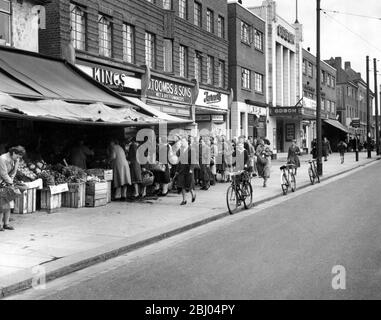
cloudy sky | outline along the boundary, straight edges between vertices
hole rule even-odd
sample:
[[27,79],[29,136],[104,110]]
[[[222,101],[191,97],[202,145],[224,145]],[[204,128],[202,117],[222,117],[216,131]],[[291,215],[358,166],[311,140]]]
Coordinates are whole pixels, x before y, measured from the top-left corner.
[[[366,80],[366,55],[370,56],[370,66],[373,71],[373,58],[379,59],[378,68],[381,72],[381,20],[365,18],[355,16],[332,13],[327,11],[328,16],[322,12],[321,17],[321,57],[323,60],[340,55],[344,61],[351,61],[352,68],[361,73],[364,80]],[[381,0],[321,0],[321,8],[328,10],[361,15],[376,17],[381,19]],[[303,24],[304,28],[304,48],[310,47],[313,54],[316,54],[316,0],[299,0],[299,22]],[[276,0],[278,14],[292,24],[295,20],[295,8],[296,0]],[[262,5],[262,0],[242,0],[245,7]],[[370,85],[372,91],[374,89],[373,72],[369,75],[371,80]],[[378,83],[381,84],[381,75],[378,78]]]

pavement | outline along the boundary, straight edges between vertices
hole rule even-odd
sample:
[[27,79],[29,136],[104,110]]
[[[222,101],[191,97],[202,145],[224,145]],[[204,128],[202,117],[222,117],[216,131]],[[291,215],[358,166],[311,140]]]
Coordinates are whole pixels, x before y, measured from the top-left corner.
[[[218,183],[207,191],[197,190],[197,198],[195,204],[188,199],[188,205],[180,207],[181,195],[170,193],[167,197],[137,202],[114,202],[103,207],[74,209],[62,208],[57,213],[49,214],[41,211],[26,215],[12,215],[15,231],[0,232],[0,297],[4,297],[32,287],[38,279],[49,281],[95,264],[115,257],[210,222],[223,218],[228,215],[225,198],[225,194],[229,184],[225,183]],[[253,178],[254,206],[283,196],[280,184],[280,166],[286,162],[286,154],[281,154],[272,162],[271,177],[266,188],[262,187],[263,179]],[[366,165],[378,159],[374,152],[369,160],[365,151],[359,155],[359,162],[355,162],[355,153],[347,153],[342,165],[338,154],[332,154],[327,162],[323,162],[323,180],[328,179]],[[309,155],[303,155],[301,159],[301,167],[298,171],[297,180],[297,189],[309,187],[308,166]]]

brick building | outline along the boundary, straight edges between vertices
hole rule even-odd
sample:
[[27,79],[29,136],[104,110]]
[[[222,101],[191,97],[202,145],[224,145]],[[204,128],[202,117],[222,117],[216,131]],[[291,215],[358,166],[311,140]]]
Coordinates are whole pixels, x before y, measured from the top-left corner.
[[265,33],[266,29],[266,24],[264,20],[243,6],[238,2],[231,2],[228,5],[229,63],[229,86],[233,91],[233,101],[231,107],[231,127],[233,136],[238,136],[242,134],[246,136],[261,137],[266,137],[267,106],[266,101],[266,51],[265,47],[266,43]]
[[121,1],[111,0],[101,1],[77,0],[72,2],[68,0],[53,0],[47,7],[47,29],[40,32],[40,51],[44,54],[72,59],[74,51],[75,64],[98,81],[126,96],[134,103],[152,108],[182,118],[196,120],[200,128],[205,128],[219,132],[227,128],[228,96],[227,68],[228,64],[227,20],[227,5],[225,0],[194,1],[190,0],[139,0]]
[[[343,69],[343,66],[341,57],[336,57],[325,61],[337,70],[337,113],[339,121],[345,126],[347,127],[348,131],[351,136],[358,134],[361,142],[366,141],[367,127],[367,101],[366,97],[367,91],[367,83],[362,79],[361,74],[352,69],[350,62],[345,62]],[[353,119],[360,119],[360,128],[356,129],[351,126]],[[370,105],[373,105],[374,94],[370,90]]]
[[[336,103],[337,99],[336,86],[336,69],[322,60],[320,64],[321,72],[321,82],[320,86],[321,90],[321,113],[323,136],[325,136],[332,142],[332,146],[337,145],[339,139],[342,138],[346,139],[347,129],[336,120]],[[316,80],[317,76],[316,61],[316,57],[308,50],[303,49],[303,112],[303,132],[302,147],[306,150],[311,150],[311,141],[316,138],[316,111],[317,99]]]

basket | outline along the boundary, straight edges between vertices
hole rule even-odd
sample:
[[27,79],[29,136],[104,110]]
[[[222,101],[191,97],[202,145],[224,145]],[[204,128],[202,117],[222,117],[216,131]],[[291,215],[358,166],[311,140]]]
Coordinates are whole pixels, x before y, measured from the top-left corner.
[[154,182],[154,176],[152,172],[147,170],[143,172],[142,173],[142,185],[145,186],[149,186],[153,184]]

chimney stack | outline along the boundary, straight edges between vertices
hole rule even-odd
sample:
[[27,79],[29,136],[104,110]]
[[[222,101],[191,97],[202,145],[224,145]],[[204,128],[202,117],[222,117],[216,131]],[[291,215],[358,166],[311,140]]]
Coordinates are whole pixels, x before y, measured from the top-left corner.
[[347,62],[349,61],[345,62],[345,70],[349,69],[350,67],[351,69],[351,62]]
[[339,66],[337,67],[342,68],[342,58],[340,57],[335,57],[335,62],[336,66]]

